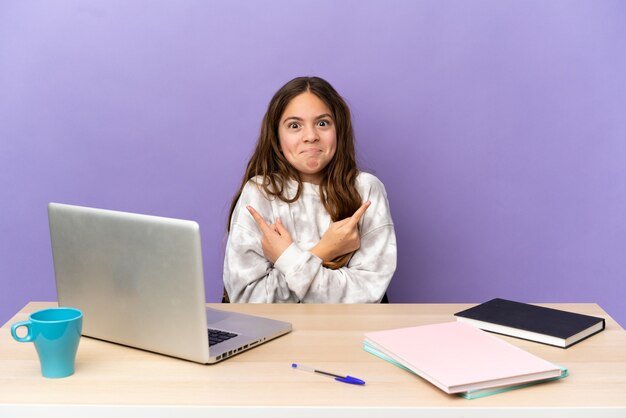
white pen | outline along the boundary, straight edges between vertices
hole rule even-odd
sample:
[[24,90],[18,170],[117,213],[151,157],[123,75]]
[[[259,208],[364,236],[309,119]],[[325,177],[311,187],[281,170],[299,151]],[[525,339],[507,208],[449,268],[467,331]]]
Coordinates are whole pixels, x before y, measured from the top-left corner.
[[316,369],[300,364],[292,363],[292,368],[313,373],[317,373],[333,378],[338,381],[351,384],[360,385],[364,385],[366,381],[350,376],[343,376],[336,374],[323,371]]

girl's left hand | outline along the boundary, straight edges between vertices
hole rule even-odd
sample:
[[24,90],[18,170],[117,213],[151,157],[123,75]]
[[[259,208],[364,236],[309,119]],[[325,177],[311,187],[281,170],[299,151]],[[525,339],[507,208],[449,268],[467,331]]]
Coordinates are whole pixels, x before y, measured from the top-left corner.
[[279,218],[278,217],[275,224],[268,225],[260,214],[251,206],[246,207],[254,219],[263,235],[262,242],[261,241],[264,255],[270,262],[274,263],[293,242],[293,240],[288,231],[287,231]]
[[344,255],[352,253],[360,248],[360,234],[358,228],[358,223],[365,212],[372,203],[367,200],[351,217],[335,222],[333,222],[323,236],[318,244],[310,250],[314,254],[325,262],[329,262]]

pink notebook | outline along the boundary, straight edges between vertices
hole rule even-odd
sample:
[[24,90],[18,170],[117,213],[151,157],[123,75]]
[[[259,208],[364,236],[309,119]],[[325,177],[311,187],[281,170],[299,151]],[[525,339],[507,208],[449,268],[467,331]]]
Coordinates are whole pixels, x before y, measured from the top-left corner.
[[521,383],[561,376],[561,369],[557,366],[473,326],[458,322],[451,322],[367,333],[365,342],[411,370],[447,393],[455,393]]

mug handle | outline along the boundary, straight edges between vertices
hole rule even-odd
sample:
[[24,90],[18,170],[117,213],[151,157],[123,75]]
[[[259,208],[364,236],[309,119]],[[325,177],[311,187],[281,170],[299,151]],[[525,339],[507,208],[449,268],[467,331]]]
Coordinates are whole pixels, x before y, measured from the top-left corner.
[[[30,321],[22,321],[16,323],[12,325],[11,330],[11,334],[14,339],[19,342],[31,342],[33,341],[33,337],[30,325],[33,323]],[[23,326],[26,327],[28,331],[27,335],[24,337],[19,337],[16,332],[18,328]]]

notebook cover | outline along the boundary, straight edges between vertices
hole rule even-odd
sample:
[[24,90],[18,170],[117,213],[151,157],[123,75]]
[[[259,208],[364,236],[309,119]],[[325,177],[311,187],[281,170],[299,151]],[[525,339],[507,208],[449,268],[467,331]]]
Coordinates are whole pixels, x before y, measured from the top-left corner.
[[[568,376],[568,369],[559,365],[561,371],[561,375],[557,377],[544,379],[522,384],[518,384],[482,389],[462,392],[455,394],[466,399],[476,399],[501,393],[545,382],[564,378]],[[364,350],[394,365],[419,377],[417,374],[408,368],[377,350],[366,342],[363,342],[363,348]]]
[[365,334],[366,342],[440,388],[447,393],[453,393],[499,386],[524,383],[541,379],[557,377],[561,375],[560,368],[493,335],[467,324],[456,322],[444,323],[374,332]]
[[601,322],[603,330],[605,326],[605,319],[576,313],[497,298],[482,304],[457,313],[455,316],[491,323],[559,338],[564,340]]

